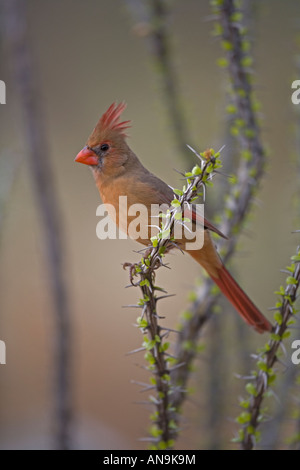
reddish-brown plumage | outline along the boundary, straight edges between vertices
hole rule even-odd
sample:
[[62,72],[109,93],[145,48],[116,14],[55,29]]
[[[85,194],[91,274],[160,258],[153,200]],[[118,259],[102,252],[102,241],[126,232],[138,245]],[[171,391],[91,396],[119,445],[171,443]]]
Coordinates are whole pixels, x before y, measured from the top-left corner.
[[101,136],[102,132],[113,131],[118,132],[120,136],[126,137],[125,131],[130,127],[130,121],[126,121],[120,122],[120,117],[122,113],[126,108],[126,104],[124,103],[117,104],[113,103],[108,109],[101,117],[98,122],[94,130],[94,133]]
[[[125,103],[117,104],[113,103],[99,120],[94,130],[88,139],[87,144],[77,156],[75,161],[87,164],[92,168],[95,180],[102,199],[105,204],[113,205],[116,211],[116,224],[120,222],[119,211],[119,196],[127,196],[128,206],[138,203],[145,205],[150,212],[151,204],[170,204],[174,197],[173,192],[168,185],[147,170],[126,143],[126,136],[125,131],[129,126],[130,121],[120,121],[120,117],[126,106]],[[208,273],[213,280],[247,323],[252,326],[260,333],[272,330],[272,325],[257,308],[232,277],[223,264],[210,237],[209,231],[213,231],[221,236],[225,236],[218,229],[205,219],[203,219],[205,229],[204,234],[204,246],[199,250],[186,250]],[[148,237],[144,239],[137,239],[144,244],[150,243]],[[149,222],[147,218],[144,222],[147,226]],[[192,219],[195,214],[191,214]]]

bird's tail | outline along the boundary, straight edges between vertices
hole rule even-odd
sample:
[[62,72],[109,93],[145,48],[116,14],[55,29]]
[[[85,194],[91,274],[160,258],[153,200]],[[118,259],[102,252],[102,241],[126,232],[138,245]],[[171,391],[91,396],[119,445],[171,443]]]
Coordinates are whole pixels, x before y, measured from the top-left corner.
[[240,315],[249,325],[254,327],[259,333],[272,330],[272,325],[258,309],[230,274],[223,264],[222,267],[218,269],[218,277],[210,275],[212,279],[235,308]]

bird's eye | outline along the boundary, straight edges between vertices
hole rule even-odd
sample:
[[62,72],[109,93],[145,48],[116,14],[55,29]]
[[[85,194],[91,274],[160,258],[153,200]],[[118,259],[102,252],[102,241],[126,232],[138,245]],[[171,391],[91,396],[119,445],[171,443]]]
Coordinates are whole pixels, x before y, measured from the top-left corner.
[[106,143],[105,143],[100,146],[100,150],[104,152],[108,150],[109,149],[109,145]]

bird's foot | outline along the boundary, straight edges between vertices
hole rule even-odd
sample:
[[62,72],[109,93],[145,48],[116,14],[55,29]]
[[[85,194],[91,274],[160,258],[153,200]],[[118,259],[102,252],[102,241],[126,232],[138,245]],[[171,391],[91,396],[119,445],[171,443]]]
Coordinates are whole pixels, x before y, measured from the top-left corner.
[[138,285],[140,283],[134,283],[133,280],[137,273],[137,269],[138,265],[137,263],[124,262],[126,263],[123,263],[123,268],[125,271],[128,267],[129,269],[129,273],[130,283],[134,286]]

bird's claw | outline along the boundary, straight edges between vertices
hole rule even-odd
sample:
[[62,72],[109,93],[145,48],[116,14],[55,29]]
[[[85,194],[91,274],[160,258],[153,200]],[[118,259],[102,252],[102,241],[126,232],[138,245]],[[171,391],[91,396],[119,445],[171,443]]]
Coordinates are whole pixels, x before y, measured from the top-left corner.
[[127,262],[123,263],[123,268],[125,271],[128,267],[129,269],[129,274],[130,282],[133,286],[137,285],[133,282],[133,280],[137,272],[136,270],[137,264],[135,263],[134,263]]

